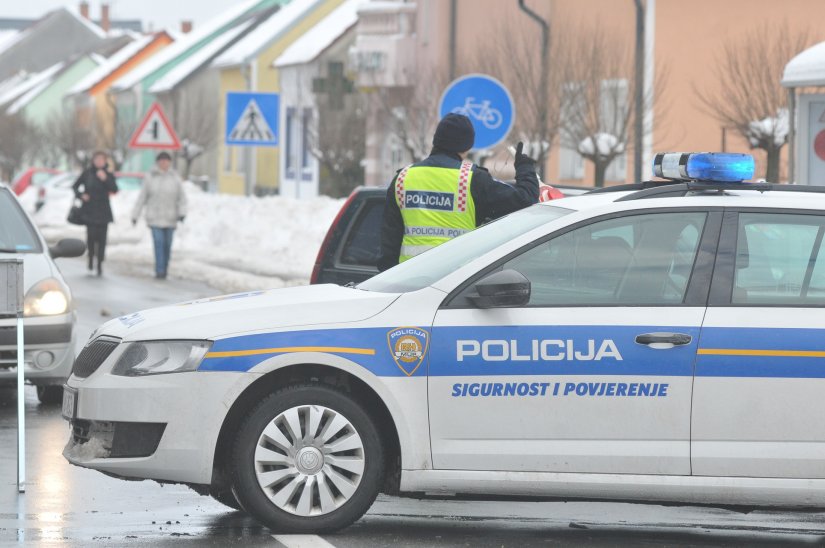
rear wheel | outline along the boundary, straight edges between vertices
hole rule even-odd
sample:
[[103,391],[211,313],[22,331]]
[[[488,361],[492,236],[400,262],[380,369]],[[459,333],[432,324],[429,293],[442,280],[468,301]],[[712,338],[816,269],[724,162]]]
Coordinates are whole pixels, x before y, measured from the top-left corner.
[[63,391],[63,387],[58,385],[51,385],[47,386],[36,386],[38,400],[45,405],[54,405],[62,403]]
[[232,463],[233,490],[243,508],[274,531],[282,532],[321,533],[343,528],[360,518],[370,507],[378,493],[384,471],[384,454],[377,428],[360,405],[346,394],[329,387],[314,385],[298,385],[285,388],[267,397],[250,413],[240,429],[235,441]]

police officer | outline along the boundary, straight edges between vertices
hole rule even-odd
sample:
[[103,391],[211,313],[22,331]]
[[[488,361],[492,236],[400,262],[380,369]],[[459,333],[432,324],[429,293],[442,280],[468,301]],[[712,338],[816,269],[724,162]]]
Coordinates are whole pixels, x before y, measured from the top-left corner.
[[522,143],[518,144],[515,157],[516,185],[510,185],[494,179],[488,171],[465,160],[467,152],[473,147],[475,134],[471,121],[467,116],[450,113],[439,122],[433,138],[433,148],[428,158],[399,170],[388,190],[384,213],[380,256],[377,268],[383,271],[427,250],[437,246],[482,224],[536,203],[539,197],[539,187],[535,161],[522,154]]

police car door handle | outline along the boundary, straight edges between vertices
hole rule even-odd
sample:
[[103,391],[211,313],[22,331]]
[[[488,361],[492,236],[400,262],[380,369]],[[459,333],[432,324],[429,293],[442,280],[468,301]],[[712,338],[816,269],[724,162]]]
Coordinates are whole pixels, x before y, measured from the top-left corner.
[[672,348],[675,346],[682,346],[690,344],[692,338],[689,334],[677,333],[657,332],[655,333],[647,333],[636,336],[635,341],[638,344],[650,346],[651,348],[664,349]]

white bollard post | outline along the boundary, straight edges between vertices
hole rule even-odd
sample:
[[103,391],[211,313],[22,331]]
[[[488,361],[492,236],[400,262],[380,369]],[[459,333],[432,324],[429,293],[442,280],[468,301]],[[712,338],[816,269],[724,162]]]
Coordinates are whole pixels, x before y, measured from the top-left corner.
[[16,317],[17,343],[17,390],[18,432],[18,472],[17,477],[18,493],[24,493],[26,480],[25,459],[25,429],[24,356],[23,288],[23,262],[20,258],[9,260],[0,260],[0,317]]

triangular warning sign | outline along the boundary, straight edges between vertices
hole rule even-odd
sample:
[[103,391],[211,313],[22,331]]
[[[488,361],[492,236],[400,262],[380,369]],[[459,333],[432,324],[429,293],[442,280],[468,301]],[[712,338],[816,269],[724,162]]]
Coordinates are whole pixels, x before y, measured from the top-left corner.
[[262,142],[270,142],[275,139],[275,135],[264,117],[258,104],[255,99],[250,99],[243,112],[229,134],[229,140],[233,141]]
[[164,113],[159,103],[153,103],[132,137],[129,143],[129,147],[141,149],[149,148],[154,149],[167,149],[176,150],[182,148],[179,139]]

